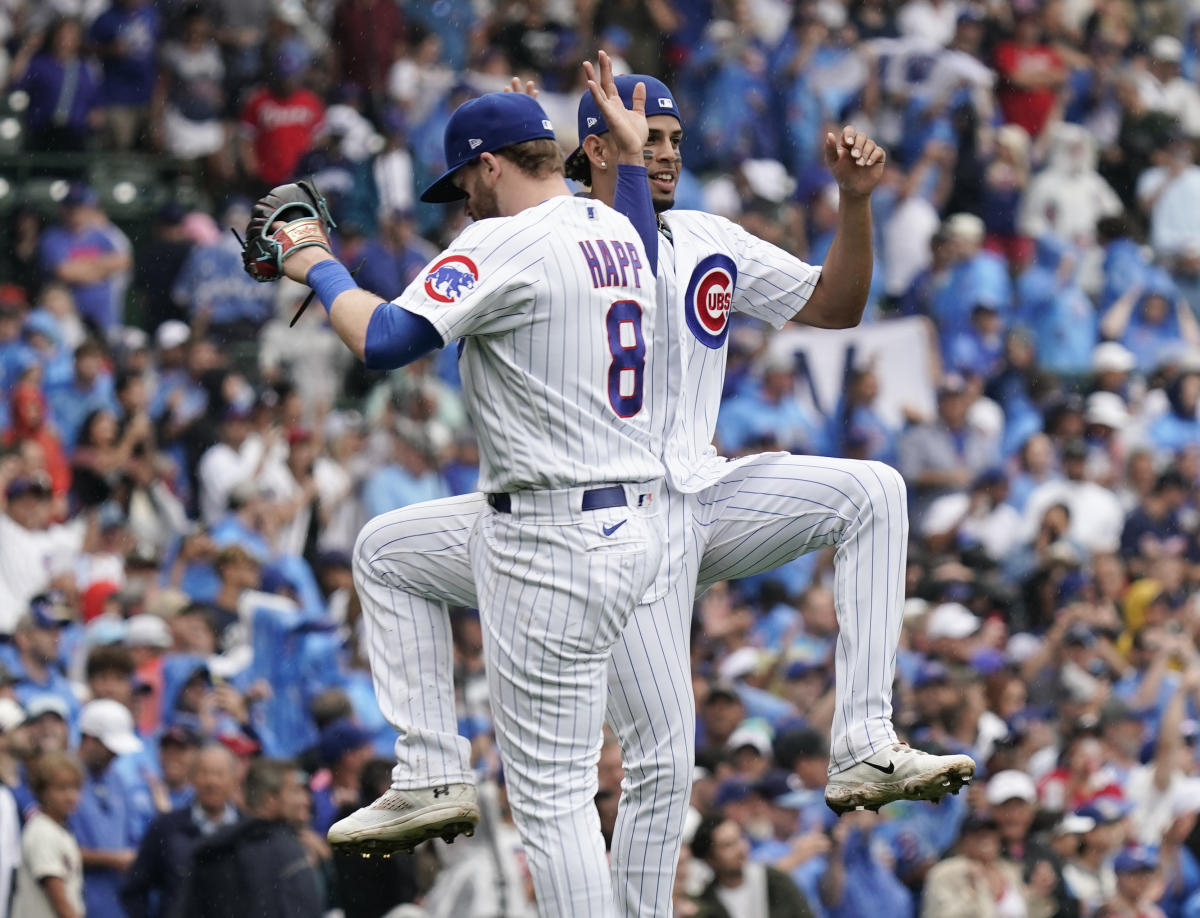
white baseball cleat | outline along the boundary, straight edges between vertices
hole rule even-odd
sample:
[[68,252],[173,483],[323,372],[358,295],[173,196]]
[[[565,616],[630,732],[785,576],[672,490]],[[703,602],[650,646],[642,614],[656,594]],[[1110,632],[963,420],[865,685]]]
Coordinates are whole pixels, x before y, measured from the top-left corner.
[[327,837],[332,845],[351,847],[365,854],[399,851],[410,852],[422,842],[435,838],[450,842],[458,835],[472,836],[480,817],[475,785],[463,783],[456,783],[430,788],[407,790],[390,789],[371,804],[338,821],[329,829]]
[[825,794],[826,805],[838,815],[856,809],[878,810],[882,805],[898,800],[937,800],[948,793],[957,793],[974,775],[976,763],[967,755],[934,755],[915,749],[902,742],[897,742],[887,749],[828,778]]

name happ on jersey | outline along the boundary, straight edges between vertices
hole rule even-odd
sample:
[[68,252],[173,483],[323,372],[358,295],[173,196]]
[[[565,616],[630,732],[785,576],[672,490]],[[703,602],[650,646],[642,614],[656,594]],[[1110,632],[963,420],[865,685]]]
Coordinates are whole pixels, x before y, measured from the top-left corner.
[[622,286],[641,288],[640,271],[643,267],[636,243],[597,239],[595,240],[580,240],[578,244],[586,262],[594,288]]
[[701,260],[696,266],[689,281],[684,302],[687,325],[699,341],[707,347],[715,349],[721,347],[725,341],[737,274],[736,265],[727,255],[713,254]]

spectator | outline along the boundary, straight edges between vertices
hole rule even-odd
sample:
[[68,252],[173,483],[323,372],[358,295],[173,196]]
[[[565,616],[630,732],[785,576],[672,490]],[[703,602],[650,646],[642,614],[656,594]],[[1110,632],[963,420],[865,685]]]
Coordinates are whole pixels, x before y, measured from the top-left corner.
[[31,752],[36,755],[51,752],[67,752],[69,743],[71,712],[67,701],[57,694],[45,693],[32,696],[25,706],[27,716],[25,724],[28,729]]
[[1154,165],[1140,174],[1136,187],[1137,200],[1143,211],[1150,217],[1150,243],[1159,258],[1166,259],[1176,255],[1189,243],[1200,239],[1200,218],[1195,209],[1200,203],[1200,168],[1195,165],[1191,145],[1185,137],[1175,137],[1153,156]]
[[1128,915],[1137,918],[1165,918],[1164,912],[1153,903],[1159,892],[1161,878],[1157,852],[1139,845],[1120,852],[1112,862],[1116,880],[1116,891],[1106,906],[1113,915]]
[[132,716],[127,708],[112,699],[90,701],[80,712],[78,722],[80,736],[79,757],[84,767],[83,788],[78,807],[71,817],[70,827],[82,850],[86,912],[94,918],[122,918],[124,911],[119,900],[119,892],[124,875],[135,859],[138,839],[133,836],[133,820],[129,811],[130,803],[122,780],[113,764],[117,756],[141,752],[142,742],[135,734]]
[[1078,914],[1077,905],[1071,897],[1062,876],[1062,862],[1054,852],[1037,841],[1032,833],[1037,811],[1037,792],[1032,778],[1022,771],[1008,770],[995,773],[987,781],[986,800],[997,826],[1000,840],[1000,856],[1007,862],[1015,864],[1021,869],[1021,876],[1028,892],[1029,915],[1056,915],[1064,918]]
[[1062,462],[1064,478],[1056,480],[1050,480],[1038,487],[1030,494],[1025,512],[1026,532],[1031,538],[1046,511],[1051,506],[1061,504],[1067,508],[1070,520],[1070,537],[1079,544],[1093,551],[1112,551],[1118,547],[1125,515],[1115,494],[1086,478],[1087,446],[1082,440],[1071,440],[1063,449]]
[[912,897],[889,864],[889,855],[875,846],[877,818],[875,814],[865,811],[841,817],[830,833],[832,845],[827,858],[828,872],[821,885],[822,904],[826,914],[833,918],[847,918],[876,911],[899,918],[912,918],[915,914]]
[[73,712],[78,710],[75,694],[60,665],[60,633],[76,619],[63,593],[52,591],[37,595],[29,601],[28,612],[18,620],[13,636],[17,654],[13,664],[13,673],[17,697],[27,704],[37,695],[52,694],[69,703]]
[[18,87],[29,94],[29,105],[25,120],[30,148],[47,152],[81,152],[86,148],[90,132],[99,122],[100,81],[91,64],[82,56],[83,28],[77,19],[61,18],[44,37],[36,31],[31,32],[14,59],[8,78]]
[[975,473],[983,471],[995,462],[997,457],[996,443],[967,424],[967,411],[973,399],[964,380],[957,375],[944,378],[938,393],[938,415],[936,421],[912,425],[901,435],[898,445],[899,466],[909,484],[912,501],[910,511],[914,519],[919,519],[934,498],[965,488]]
[[987,918],[1027,914],[1028,894],[1017,866],[1001,856],[1000,837],[996,821],[992,817],[971,815],[965,820],[960,831],[959,855],[939,862],[930,869],[925,886],[926,892],[921,914],[925,918],[952,918],[956,916]]
[[225,411],[219,428],[221,440],[208,449],[200,459],[198,470],[201,516],[208,523],[215,523],[223,516],[235,491],[255,488],[253,482],[261,471],[268,449],[257,436],[251,433],[249,410],[232,404]]
[[242,914],[296,918],[318,918],[323,912],[318,881],[293,830],[286,823],[287,814],[297,806],[296,799],[307,793],[291,761],[261,758],[251,764],[245,778],[243,793],[247,818],[218,831],[197,845],[181,900],[182,914],[188,918]]
[[22,443],[35,443],[41,448],[45,467],[52,493],[56,497],[64,497],[71,482],[71,472],[59,438],[50,426],[46,400],[39,387],[30,380],[12,386],[12,400],[11,425],[3,440],[4,445],[12,447]]
[[[85,184],[74,184],[62,201],[61,223],[48,229],[41,239],[41,260],[47,276],[68,286],[80,314],[93,332],[108,337],[123,318],[124,290],[132,263],[130,242],[100,209],[97,194]],[[125,0],[134,4],[141,0]]]
[[147,132],[150,103],[157,76],[158,44],[161,32],[160,16],[156,6],[144,0],[114,0],[112,6],[97,18],[90,28],[90,38],[98,47],[104,70],[101,91],[105,120],[111,148],[120,151],[126,151],[143,142]]
[[311,786],[313,791],[313,820],[315,828],[322,836],[335,821],[354,809],[358,803],[362,769],[372,756],[372,737],[367,731],[349,719],[340,719],[324,728],[319,737],[317,747],[324,770],[315,775]]
[[947,241],[950,267],[944,282],[934,291],[929,307],[930,314],[937,321],[944,355],[948,357],[948,346],[956,334],[968,330],[971,309],[981,301],[995,305],[1002,315],[1006,315],[1012,303],[1012,290],[1006,263],[996,254],[982,249],[985,233],[984,222],[972,214],[960,213],[947,218],[943,226],[943,232]]
[[1094,243],[1096,225],[1100,219],[1120,215],[1124,207],[1115,192],[1096,170],[1097,153],[1094,139],[1079,125],[1061,124],[1053,128],[1048,166],[1033,178],[1023,199],[1019,222],[1021,233],[1035,239],[1048,235],[1074,246],[1087,247]]
[[269,285],[257,284],[242,270],[241,249],[229,229],[243,230],[249,219],[249,205],[245,199],[236,198],[227,203],[221,218],[223,233],[210,242],[199,244],[192,249],[174,281],[171,298],[191,319],[190,338],[197,342],[207,336],[226,342],[253,340],[259,328],[271,317],[274,294]]
[[1147,66],[1138,75],[1138,90],[1141,102],[1150,110],[1161,111],[1175,119],[1186,136],[1193,139],[1200,135],[1200,94],[1193,83],[1181,75],[1180,68],[1184,53],[1183,43],[1176,36],[1163,34],[1155,37],[1149,44]]
[[1152,444],[1161,452],[1173,453],[1195,443],[1200,435],[1200,418],[1197,413],[1200,406],[1200,365],[1188,364],[1180,369],[1178,376],[1167,385],[1166,394],[1169,409],[1153,422],[1148,433]]
[[212,35],[212,23],[203,7],[197,4],[186,8],[182,16],[180,40],[166,43],[161,52],[161,68],[155,88],[151,113],[156,146],[183,160],[203,160],[209,181],[214,190],[228,185],[233,177],[233,162],[228,149],[228,130],[221,118],[225,105],[223,81],[226,72],[219,47]]
[[236,824],[241,817],[235,804],[238,790],[236,759],[228,749],[218,743],[202,748],[196,755],[191,776],[195,791],[195,799],[156,818],[150,825],[141,841],[136,858],[127,875],[121,889],[121,900],[129,918],[169,917],[178,913],[190,872],[193,852],[202,841],[212,838],[219,831]]
[[415,435],[400,433],[394,437],[394,462],[380,468],[366,480],[363,490],[363,507],[368,519],[388,510],[422,501],[448,496],[448,490],[437,469],[431,445]]
[[387,298],[398,296],[432,259],[436,252],[433,247],[416,233],[414,218],[412,210],[388,210],[381,218],[379,236],[365,245],[362,254],[363,262],[358,278],[361,286]]
[[1200,327],[1184,301],[1177,298],[1173,304],[1174,293],[1165,277],[1156,276],[1149,287],[1133,286],[1116,300],[1102,319],[1101,330],[1106,338],[1118,339],[1135,357],[1138,369],[1148,372],[1175,358],[1182,349],[1181,345],[1194,347],[1200,344]]
[[801,918],[813,915],[803,895],[787,875],[773,868],[749,860],[749,849],[738,824],[729,818],[709,817],[700,823],[692,837],[691,848],[694,855],[707,863],[714,873],[713,879],[698,898],[699,910],[696,915],[708,918],[731,918],[742,915],[759,914],[777,918]]
[[241,111],[239,152],[246,171],[264,188],[280,184],[291,179],[301,158],[311,147],[324,116],[324,107],[319,98],[310,90],[301,86],[300,78],[308,64],[303,51],[294,47],[285,47],[277,50],[273,68],[268,68],[266,84],[251,93]]
[[1005,122],[1019,125],[1033,138],[1037,139],[1052,116],[1057,91],[1066,80],[1067,72],[1061,57],[1056,49],[1042,40],[1040,12],[1035,3],[1025,1],[1014,3],[1013,15],[1014,19],[1012,38],[998,43],[994,55],[994,65],[1001,81],[996,96]]
[[1091,820],[1093,826],[1084,833],[1077,852],[1064,867],[1064,876],[1071,894],[1078,900],[1082,914],[1092,914],[1101,904],[1112,899],[1116,892],[1116,877],[1113,868],[1113,859],[1124,843],[1126,835],[1125,817],[1128,813],[1128,807],[1115,798],[1100,798],[1093,804],[1081,808],[1077,814]]
[[80,803],[83,774],[77,762],[65,753],[47,753],[35,760],[30,772],[30,783],[39,805],[26,824],[21,839],[21,858],[15,898],[12,904],[13,918],[40,918],[47,915],[56,918],[81,918],[85,913],[84,890],[84,873],[80,847],[71,831],[70,820]]
[[826,451],[825,434],[813,411],[802,403],[796,394],[795,361],[793,355],[781,353],[764,358],[761,369],[761,381],[750,384],[745,392],[729,401],[718,422],[718,437],[724,449],[732,455],[768,447],[818,455]]

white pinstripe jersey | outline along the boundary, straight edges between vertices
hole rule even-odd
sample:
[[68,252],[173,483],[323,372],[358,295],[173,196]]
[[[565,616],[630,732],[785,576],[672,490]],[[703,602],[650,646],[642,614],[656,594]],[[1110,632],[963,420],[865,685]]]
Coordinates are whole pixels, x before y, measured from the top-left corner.
[[779,329],[805,306],[821,271],[721,217],[696,211],[669,211],[661,216],[672,238],[660,233],[658,284],[659,318],[652,337],[657,348],[649,391],[657,395],[652,415],[668,424],[664,457],[669,484],[676,490],[693,494],[719,478],[724,464],[712,446],[726,369],[729,313],[743,313],[766,321]]
[[393,302],[429,320],[446,342],[461,338],[460,365],[464,396],[480,443],[480,489],[486,492],[560,488],[617,482],[654,480],[662,476],[660,422],[652,428],[647,366],[655,314],[655,285],[645,249],[630,221],[601,202],[562,195],[512,216],[474,222]]

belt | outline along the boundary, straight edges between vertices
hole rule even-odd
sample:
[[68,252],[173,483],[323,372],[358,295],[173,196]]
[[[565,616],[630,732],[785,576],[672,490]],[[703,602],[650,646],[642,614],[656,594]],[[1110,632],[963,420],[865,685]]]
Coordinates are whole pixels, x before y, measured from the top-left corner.
[[[624,488],[620,484],[587,490],[582,494],[581,510],[586,511],[596,510],[614,507],[627,506],[628,502]],[[507,492],[488,493],[487,500],[489,504],[497,513],[511,513],[511,496]]]

